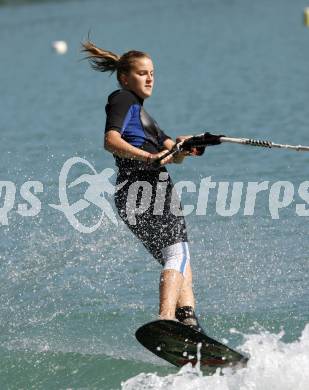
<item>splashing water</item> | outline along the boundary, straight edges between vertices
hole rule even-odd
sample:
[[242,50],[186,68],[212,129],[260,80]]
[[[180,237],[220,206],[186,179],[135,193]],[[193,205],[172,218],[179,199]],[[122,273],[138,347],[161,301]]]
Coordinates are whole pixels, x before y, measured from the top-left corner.
[[196,390],[200,389],[207,390],[309,390],[309,324],[307,324],[299,340],[291,343],[285,343],[281,340],[284,334],[283,331],[278,334],[271,334],[267,332],[245,336],[246,342],[239,348],[250,354],[251,357],[246,368],[235,371],[229,368],[221,370],[219,368],[213,376],[203,376],[201,372],[198,368],[193,368],[189,365],[182,368],[177,374],[173,374],[161,377],[154,373],[147,374],[142,373],[122,383],[122,390],[162,389],[167,390]]

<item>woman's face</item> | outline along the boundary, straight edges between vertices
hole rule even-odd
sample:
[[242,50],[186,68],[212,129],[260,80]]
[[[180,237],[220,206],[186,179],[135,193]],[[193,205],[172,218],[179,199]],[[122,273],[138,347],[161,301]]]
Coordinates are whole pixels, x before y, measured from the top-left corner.
[[152,60],[146,57],[142,57],[144,58],[139,58],[135,60],[133,65],[128,75],[122,75],[122,83],[125,88],[129,89],[138,95],[140,98],[145,99],[151,96],[154,82],[154,72]]

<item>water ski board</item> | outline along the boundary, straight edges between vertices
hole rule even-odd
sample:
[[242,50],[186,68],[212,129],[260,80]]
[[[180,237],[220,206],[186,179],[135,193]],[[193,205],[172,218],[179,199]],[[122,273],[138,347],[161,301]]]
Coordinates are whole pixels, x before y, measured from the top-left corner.
[[191,363],[194,367],[198,361],[198,353],[200,356],[200,366],[202,370],[214,370],[220,367],[244,367],[248,361],[248,357],[209,337],[208,336],[177,321],[171,320],[156,320],[142,326],[137,330],[135,335],[137,340],[146,348],[156,355],[165,360],[178,367]]

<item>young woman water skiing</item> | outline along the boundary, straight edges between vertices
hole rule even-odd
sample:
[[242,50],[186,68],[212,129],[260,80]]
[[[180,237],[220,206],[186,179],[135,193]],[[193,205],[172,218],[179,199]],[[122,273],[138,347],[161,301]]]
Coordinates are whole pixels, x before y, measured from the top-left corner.
[[[86,41],[82,46],[82,51],[86,52],[92,68],[98,71],[116,73],[120,88],[109,95],[106,107],[106,120],[104,148],[114,155],[118,169],[117,184],[127,182],[115,195],[115,202],[119,215],[129,228],[140,240],[151,254],[163,267],[160,279],[160,295],[159,318],[164,319],[176,319],[196,329],[202,330],[199,324],[194,311],[195,304],[192,286],[192,276],[186,227],[184,217],[172,211],[176,209],[174,203],[180,204],[172,190],[173,184],[165,167],[166,163],[181,163],[186,155],[195,153],[182,152],[164,159],[157,165],[153,164],[156,160],[174,147],[175,143],[169,136],[164,133],[143,107],[144,100],[151,96],[154,84],[154,69],[152,59],[147,53],[134,50],[127,52],[120,56],[109,51],[97,47],[91,41]],[[136,184],[141,187],[137,194],[137,200],[141,202],[143,195],[141,191],[145,182],[151,185],[152,190],[149,194],[150,200],[150,206],[143,212],[131,216],[132,208],[128,206],[128,194],[130,187]],[[162,210],[158,210],[156,199],[160,190],[165,197]],[[176,142],[183,142],[187,136],[177,137]]]

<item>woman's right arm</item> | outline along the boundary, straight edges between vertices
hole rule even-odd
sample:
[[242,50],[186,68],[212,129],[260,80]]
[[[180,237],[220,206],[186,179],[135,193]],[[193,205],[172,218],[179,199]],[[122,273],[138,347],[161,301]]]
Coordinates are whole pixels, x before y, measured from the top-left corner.
[[[111,129],[105,133],[104,142],[104,148],[110,152],[120,157],[125,158],[131,158],[137,160],[144,161],[150,164],[153,161],[165,153],[167,152],[165,151],[153,154],[143,150],[135,147],[124,140],[119,132],[119,131]],[[170,162],[164,159],[164,164]]]

